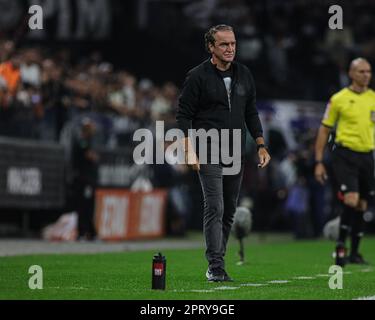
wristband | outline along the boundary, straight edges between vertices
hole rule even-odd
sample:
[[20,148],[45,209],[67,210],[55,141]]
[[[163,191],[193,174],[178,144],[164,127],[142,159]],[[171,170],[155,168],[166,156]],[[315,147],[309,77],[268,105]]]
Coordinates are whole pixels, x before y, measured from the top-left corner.
[[267,147],[263,144],[258,144],[257,146],[257,150],[258,152],[260,148],[265,148]]

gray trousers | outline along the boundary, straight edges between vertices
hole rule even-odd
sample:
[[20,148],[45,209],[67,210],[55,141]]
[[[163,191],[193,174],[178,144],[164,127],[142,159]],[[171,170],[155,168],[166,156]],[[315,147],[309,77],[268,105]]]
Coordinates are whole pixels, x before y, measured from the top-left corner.
[[208,261],[210,269],[225,268],[224,259],[228,239],[233,221],[234,214],[236,210],[243,174],[243,164],[240,172],[236,175],[222,175],[222,166],[218,164],[204,164],[200,165],[199,177],[203,193],[204,204],[203,221],[204,233],[206,244],[206,257]]

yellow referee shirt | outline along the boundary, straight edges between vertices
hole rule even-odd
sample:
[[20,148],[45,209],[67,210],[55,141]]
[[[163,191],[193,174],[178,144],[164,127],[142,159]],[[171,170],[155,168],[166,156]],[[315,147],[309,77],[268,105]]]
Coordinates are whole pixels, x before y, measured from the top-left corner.
[[375,111],[375,92],[370,89],[362,93],[357,93],[348,88],[345,88],[340,91],[331,97],[326,109],[322,124],[328,127],[333,127],[337,124],[335,142],[345,147],[357,152],[369,152],[375,148],[374,141]]

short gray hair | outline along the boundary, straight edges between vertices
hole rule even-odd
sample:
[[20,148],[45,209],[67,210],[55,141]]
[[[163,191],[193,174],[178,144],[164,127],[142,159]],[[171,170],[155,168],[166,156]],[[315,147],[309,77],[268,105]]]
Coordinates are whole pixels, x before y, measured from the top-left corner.
[[209,48],[209,44],[210,44],[214,45],[215,41],[214,35],[219,31],[232,31],[233,33],[233,29],[231,26],[223,24],[222,24],[211,27],[204,35],[205,41],[205,46],[207,51],[210,52]]

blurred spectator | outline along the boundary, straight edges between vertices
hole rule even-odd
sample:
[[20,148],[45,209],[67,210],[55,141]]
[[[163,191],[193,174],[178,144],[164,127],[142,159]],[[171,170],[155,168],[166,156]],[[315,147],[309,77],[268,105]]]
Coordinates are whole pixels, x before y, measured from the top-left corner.
[[289,79],[289,70],[288,51],[294,44],[294,40],[287,35],[287,25],[285,21],[276,19],[274,22],[275,25],[273,33],[266,37],[266,41],[268,48],[268,60],[270,67],[272,77],[275,81],[277,85],[284,87]]
[[[193,206],[191,193],[192,181],[192,177],[195,173],[186,166],[181,164],[171,165],[166,162],[166,163],[154,166],[154,178],[153,185],[157,188],[167,188],[168,192],[166,217],[168,234],[179,236],[185,236],[192,213]],[[171,160],[174,155],[170,152],[166,152],[166,160]],[[171,142],[165,142],[165,151],[171,143]]]
[[199,1],[187,4],[187,5],[184,9],[184,14],[191,19],[193,25],[197,26],[203,29],[208,29],[212,24],[211,20],[211,16],[217,6],[218,0],[203,0]]
[[95,238],[94,217],[94,209],[95,189],[97,181],[97,170],[98,156],[93,147],[93,139],[96,129],[95,123],[90,118],[83,118],[79,134],[76,138],[73,144],[72,156],[73,174],[73,187],[75,198],[74,200],[75,208],[78,214],[78,228],[79,238],[85,240],[91,240]]
[[2,102],[3,107],[7,107],[11,99],[16,95],[18,87],[19,87],[21,78],[20,69],[20,61],[21,63],[20,56],[16,55],[11,57],[9,61],[6,61],[0,64],[0,75],[1,81],[6,88],[1,89],[5,91],[3,95]]
[[153,102],[151,105],[151,119],[154,121],[159,120],[163,120],[167,122],[171,123],[175,121],[172,113],[177,105],[177,92],[178,92],[177,88],[174,84],[169,82],[164,85],[160,90],[155,90],[155,97]]
[[61,130],[68,119],[68,107],[64,100],[67,94],[67,90],[64,83],[62,67],[50,59],[46,59],[42,62],[41,89],[45,115],[44,116],[45,128],[50,134],[50,140],[58,141],[59,139]]
[[292,224],[292,228],[294,235],[296,239],[306,238],[308,236],[308,232],[307,228],[308,224],[306,220],[307,216],[308,208],[308,199],[309,195],[308,190],[306,187],[306,182],[304,178],[300,177],[292,187],[289,191],[288,197],[286,201],[286,210],[291,220]]
[[22,61],[20,68],[21,78],[23,84],[27,84],[36,87],[40,87],[41,83],[41,70],[39,65],[40,57],[39,52],[35,49],[29,49],[24,51]]
[[119,76],[122,84],[122,91],[124,96],[125,104],[129,110],[134,110],[136,106],[136,80],[134,76],[125,72],[121,72]]
[[0,63],[6,61],[10,59],[10,58],[13,54],[15,50],[15,46],[13,41],[8,40],[1,43],[0,44]]

